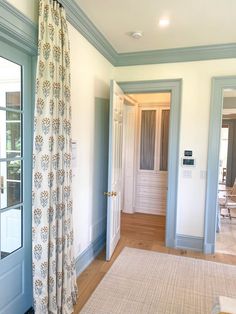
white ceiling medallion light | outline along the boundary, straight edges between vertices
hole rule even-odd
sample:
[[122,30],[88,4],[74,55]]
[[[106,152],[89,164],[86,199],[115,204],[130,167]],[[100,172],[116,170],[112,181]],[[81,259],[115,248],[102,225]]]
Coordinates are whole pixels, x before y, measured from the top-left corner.
[[143,33],[140,31],[134,31],[136,32],[132,32],[131,31],[130,36],[135,39],[141,39],[139,38],[143,37]]
[[170,22],[171,21],[167,18],[161,18],[159,21],[159,26],[163,28],[169,26]]

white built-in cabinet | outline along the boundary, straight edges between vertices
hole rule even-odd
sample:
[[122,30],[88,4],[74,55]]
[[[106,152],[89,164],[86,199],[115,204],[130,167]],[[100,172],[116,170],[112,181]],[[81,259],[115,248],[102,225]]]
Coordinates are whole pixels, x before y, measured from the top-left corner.
[[166,211],[167,186],[168,162],[168,146],[169,120],[170,108],[169,104],[163,104],[159,103],[150,105],[134,104],[126,104],[124,110],[123,168],[123,212],[130,213],[137,212],[160,215],[165,215]]

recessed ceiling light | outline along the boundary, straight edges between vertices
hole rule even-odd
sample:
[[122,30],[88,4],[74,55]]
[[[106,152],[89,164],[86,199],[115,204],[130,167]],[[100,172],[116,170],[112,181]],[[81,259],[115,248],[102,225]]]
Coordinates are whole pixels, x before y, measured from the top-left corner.
[[143,35],[144,34],[140,31],[134,31],[136,32],[132,32],[131,31],[130,36],[135,39],[140,39]]
[[170,24],[170,20],[167,18],[161,18],[159,21],[159,26],[162,27],[166,27]]

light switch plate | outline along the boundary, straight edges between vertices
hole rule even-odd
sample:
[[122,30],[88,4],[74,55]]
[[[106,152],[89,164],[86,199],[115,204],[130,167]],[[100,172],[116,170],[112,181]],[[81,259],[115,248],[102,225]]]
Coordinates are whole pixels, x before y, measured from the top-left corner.
[[183,178],[192,178],[192,171],[190,170],[183,170]]

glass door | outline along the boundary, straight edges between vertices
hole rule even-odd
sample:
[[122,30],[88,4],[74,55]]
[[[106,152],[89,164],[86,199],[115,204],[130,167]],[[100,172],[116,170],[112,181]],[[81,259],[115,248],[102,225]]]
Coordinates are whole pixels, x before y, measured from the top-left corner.
[[[28,56],[9,47],[3,43],[1,43],[0,60],[0,313],[10,313],[12,314],[25,313],[32,305],[31,240],[31,160],[32,156],[31,115],[30,103],[31,93],[31,62]],[[6,51],[12,51],[8,55]]]

